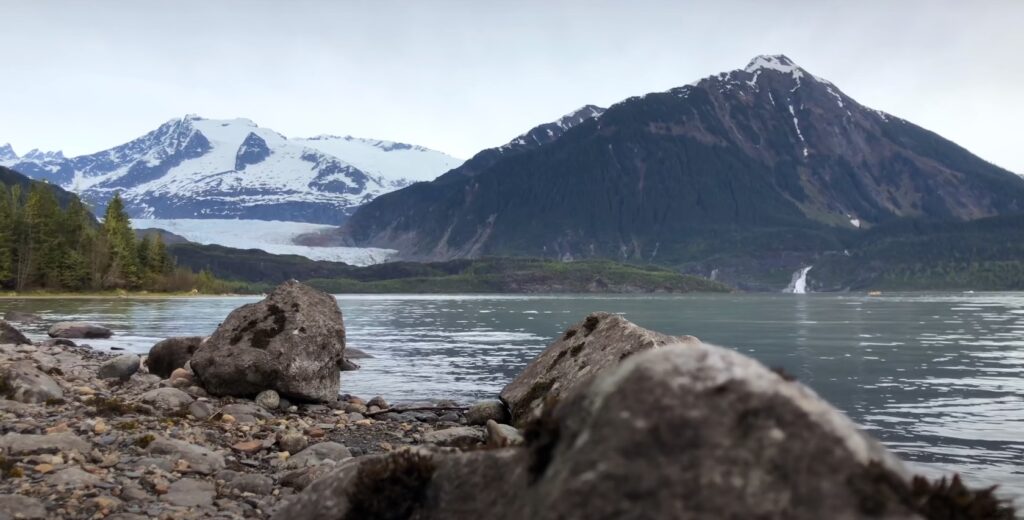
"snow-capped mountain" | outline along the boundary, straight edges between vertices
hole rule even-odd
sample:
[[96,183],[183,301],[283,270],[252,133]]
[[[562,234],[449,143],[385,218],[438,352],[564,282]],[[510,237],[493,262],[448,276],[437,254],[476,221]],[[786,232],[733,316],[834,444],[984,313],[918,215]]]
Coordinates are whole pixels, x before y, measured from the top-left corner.
[[423,147],[386,141],[327,136],[293,140],[246,119],[214,120],[191,115],[165,123],[150,133],[122,145],[90,155],[66,158],[59,152],[32,151],[20,158],[8,145],[0,148],[0,163],[39,180],[45,180],[78,193],[99,209],[116,192],[120,192],[133,216],[151,218],[241,218],[338,224],[357,206],[387,192],[421,180],[428,180],[462,164],[462,160]]

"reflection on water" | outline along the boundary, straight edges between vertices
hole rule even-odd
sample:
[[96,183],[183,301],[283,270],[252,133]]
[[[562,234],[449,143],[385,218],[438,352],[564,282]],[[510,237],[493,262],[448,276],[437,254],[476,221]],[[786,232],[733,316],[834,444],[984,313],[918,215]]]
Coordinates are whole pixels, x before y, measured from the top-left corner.
[[[925,472],[959,471],[978,483],[1001,484],[1005,493],[1024,497],[1024,294],[1019,293],[887,295],[879,298],[855,295],[543,296],[375,295],[338,297],[346,319],[349,344],[366,350],[376,358],[361,360],[363,370],[343,374],[343,391],[367,397],[379,394],[397,402],[446,397],[466,401],[494,394],[567,326],[595,309],[620,313],[642,326],[673,334],[692,334],[706,341],[734,347],[772,366],[782,367],[799,378]],[[119,347],[142,353],[158,340],[168,336],[209,334],[231,309],[256,298],[147,299],[0,300],[0,311],[15,309],[41,314],[46,322],[76,318],[108,324],[118,333],[113,339],[90,341],[95,348]],[[27,327],[30,335],[41,338],[47,323]]]

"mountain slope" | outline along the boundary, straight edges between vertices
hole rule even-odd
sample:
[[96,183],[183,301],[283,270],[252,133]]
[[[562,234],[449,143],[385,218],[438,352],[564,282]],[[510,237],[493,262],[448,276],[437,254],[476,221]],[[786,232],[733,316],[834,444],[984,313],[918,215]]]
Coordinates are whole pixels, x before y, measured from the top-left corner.
[[259,127],[247,119],[213,120],[190,116],[168,122],[146,135],[117,147],[94,154],[67,159],[59,152],[31,152],[20,158],[7,146],[0,149],[0,164],[10,165],[32,177],[53,183],[79,193],[94,205],[100,206],[116,191],[120,191],[133,216],[155,218],[245,218],[290,220],[334,224],[343,221],[353,208],[381,194],[423,179],[435,177],[462,163],[455,158],[421,147],[385,141],[325,136],[309,139],[289,139],[275,131]]
[[[26,196],[34,185],[43,184],[43,182],[32,179],[18,172],[2,166],[0,166],[0,184],[9,189],[15,186],[19,186],[23,194]],[[76,197],[76,195],[53,185],[52,187],[55,195],[61,208],[66,207],[67,203]],[[0,147],[0,154],[2,154],[4,148]]]
[[398,249],[403,258],[440,259],[494,255],[527,255],[566,258],[602,257],[677,264],[724,255],[761,255],[767,252],[842,250],[845,237],[864,228],[907,217],[944,220],[966,220],[1024,211],[1024,180],[982,160],[953,143],[901,119],[860,105],[832,84],[805,71],[783,56],[760,56],[745,68],[705,78],[690,85],[626,100],[577,125],[552,142],[501,158],[468,176],[454,179],[451,173],[431,183],[417,184],[381,197],[361,207],[344,227],[351,244]]

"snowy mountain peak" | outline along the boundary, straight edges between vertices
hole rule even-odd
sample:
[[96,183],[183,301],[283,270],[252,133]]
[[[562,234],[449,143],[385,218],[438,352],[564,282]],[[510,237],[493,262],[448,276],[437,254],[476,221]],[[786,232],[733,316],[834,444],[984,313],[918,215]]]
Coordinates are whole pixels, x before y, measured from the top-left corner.
[[61,160],[65,158],[61,151],[42,151],[38,149],[32,149],[21,159],[39,162]]
[[785,55],[780,54],[776,55],[759,55],[752,59],[744,69],[746,72],[753,73],[765,69],[774,70],[785,73],[791,74],[795,72],[800,72],[801,68]]
[[592,118],[600,117],[604,113],[606,109],[595,105],[586,105],[560,118],[556,123],[560,128],[567,129],[577,125],[582,122]]
[[0,146],[0,163],[4,162],[15,161],[19,158],[9,143]]

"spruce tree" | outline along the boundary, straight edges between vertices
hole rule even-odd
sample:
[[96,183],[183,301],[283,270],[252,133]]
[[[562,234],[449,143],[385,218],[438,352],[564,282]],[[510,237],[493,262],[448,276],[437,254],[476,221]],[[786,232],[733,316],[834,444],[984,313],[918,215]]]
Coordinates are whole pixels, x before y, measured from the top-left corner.
[[15,207],[9,190],[4,185],[0,185],[0,287],[8,287],[12,286],[15,273]]
[[138,257],[130,221],[119,193],[115,194],[107,206],[103,226],[103,231],[108,243],[110,259],[110,266],[106,274],[104,285],[109,288],[137,288],[141,281]]

